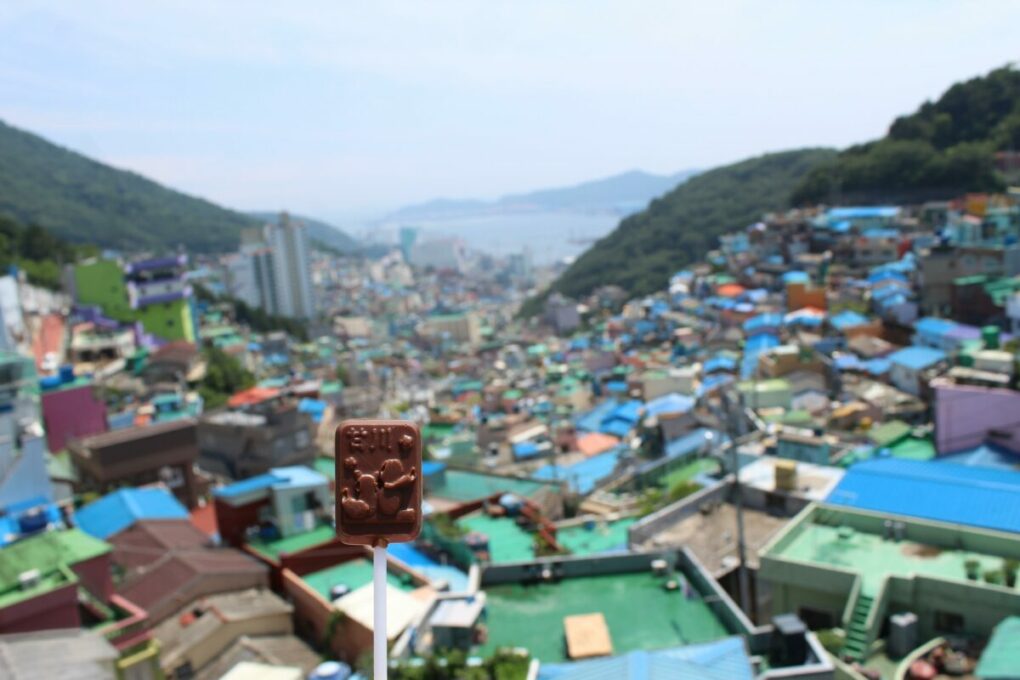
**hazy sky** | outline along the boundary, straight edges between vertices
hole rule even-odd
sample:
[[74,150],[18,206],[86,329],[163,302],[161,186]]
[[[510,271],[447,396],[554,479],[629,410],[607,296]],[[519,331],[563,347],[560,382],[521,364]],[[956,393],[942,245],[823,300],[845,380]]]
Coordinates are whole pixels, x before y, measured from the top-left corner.
[[483,197],[580,181],[634,168],[663,172],[709,167],[763,152],[807,145],[844,145],[882,135],[892,117],[938,95],[951,83],[1020,58],[1020,2],[861,1],[623,2],[296,2],[8,2],[0,5],[0,118],[92,156],[237,209],[282,208],[335,220],[435,197]]

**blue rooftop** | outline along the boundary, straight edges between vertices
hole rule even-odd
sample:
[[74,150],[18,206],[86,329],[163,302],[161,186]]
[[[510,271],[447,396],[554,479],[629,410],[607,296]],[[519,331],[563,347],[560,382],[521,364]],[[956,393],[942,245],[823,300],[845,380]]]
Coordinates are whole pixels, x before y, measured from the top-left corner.
[[531,458],[537,456],[540,452],[539,446],[535,442],[527,441],[512,444],[512,448],[515,458]]
[[751,334],[771,328],[779,328],[783,322],[783,316],[777,313],[763,313],[748,319],[744,322],[742,328],[745,333]]
[[896,217],[901,210],[895,206],[849,206],[829,209],[826,213],[830,223],[843,220],[883,218],[888,219]]
[[615,680],[654,680],[660,678],[668,678],[672,680],[753,680],[754,676],[750,660],[743,639],[739,637],[732,637],[713,642],[651,651],[637,650],[624,655],[558,664],[542,664],[539,669],[538,680],[601,680],[611,678]]
[[618,447],[610,451],[578,462],[570,466],[546,465],[535,472],[534,478],[542,480],[563,481],[567,482],[572,491],[583,495],[591,492],[600,481],[608,477],[614,472],[617,463],[624,449]]
[[927,347],[912,346],[900,350],[888,356],[888,359],[892,364],[899,365],[915,370],[921,370],[933,365],[946,358],[946,354],[942,351]]
[[213,491],[215,497],[229,498],[235,497],[263,489],[268,489],[284,480],[271,473],[265,473],[260,475],[219,487]]
[[187,510],[169,491],[159,488],[129,488],[113,492],[79,509],[75,514],[75,521],[78,527],[87,533],[101,539],[105,539],[129,527],[139,520],[186,520],[190,517]]
[[298,411],[309,414],[313,421],[317,423],[321,422],[324,412],[327,407],[327,403],[321,400],[306,398],[302,398],[298,404]]
[[678,393],[670,393],[649,401],[645,406],[645,413],[650,416],[657,416],[661,414],[684,413],[688,412],[694,407],[695,401],[693,397],[682,395]]
[[584,432],[598,432],[603,422],[618,405],[613,399],[604,401],[576,419],[575,424],[577,429]]
[[[705,445],[716,441],[718,447],[727,439],[721,434],[707,428],[698,428],[666,443],[665,448],[666,458],[671,459],[683,457],[698,450]],[[659,461],[652,461],[653,465]]]
[[924,317],[915,322],[914,327],[917,332],[923,334],[937,336],[945,335],[954,330],[957,324],[951,320],[933,317]]
[[833,328],[840,331],[850,328],[866,324],[868,323],[868,318],[857,312],[852,310],[845,310],[830,317],[829,321]]
[[782,275],[781,279],[784,284],[797,283],[807,283],[811,280],[809,276],[805,271],[792,270],[786,272]]
[[1010,532],[1020,532],[1020,472],[974,467],[953,463],[884,458],[864,461],[851,466],[826,500],[831,503],[860,509]]
[[731,372],[735,370],[737,366],[736,360],[729,356],[722,354],[717,354],[704,362],[702,366],[703,372],[705,375],[718,371]]

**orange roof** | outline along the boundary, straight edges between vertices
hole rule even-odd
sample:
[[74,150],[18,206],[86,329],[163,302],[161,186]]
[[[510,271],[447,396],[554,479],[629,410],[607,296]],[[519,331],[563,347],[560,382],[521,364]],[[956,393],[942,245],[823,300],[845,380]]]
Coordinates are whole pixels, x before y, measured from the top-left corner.
[[215,505],[210,502],[203,506],[199,506],[190,512],[190,518],[191,524],[207,535],[212,536],[218,533],[218,527],[215,510]]
[[739,284],[730,283],[720,286],[717,290],[717,294],[723,297],[736,297],[745,292],[745,288]]
[[265,387],[253,387],[235,394],[229,399],[228,404],[231,407],[236,407],[256,404],[273,398],[279,395],[280,389]]
[[47,354],[59,355],[63,347],[65,327],[65,322],[60,314],[49,314],[42,317],[37,330],[32,339],[32,349],[37,368],[41,370],[43,361]]
[[590,433],[577,438],[577,449],[586,456],[593,456],[611,449],[618,444],[620,440],[616,437],[601,433]]

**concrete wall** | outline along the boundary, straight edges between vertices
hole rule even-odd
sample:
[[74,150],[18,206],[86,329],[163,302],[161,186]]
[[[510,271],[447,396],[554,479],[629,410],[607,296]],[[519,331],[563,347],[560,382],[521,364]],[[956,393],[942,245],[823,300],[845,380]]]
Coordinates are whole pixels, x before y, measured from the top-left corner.
[[240,637],[288,635],[293,632],[290,613],[285,611],[274,611],[244,619],[223,622],[204,636],[190,640],[191,644],[183,648],[176,649],[172,655],[164,655],[160,664],[167,673],[188,661],[193,669],[200,669],[215,659]]
[[707,503],[718,502],[724,502],[728,497],[733,481],[733,475],[728,475],[725,479],[714,485],[703,489],[689,496],[667,506],[643,518],[628,528],[628,545],[632,547],[640,544],[648,540],[656,534],[697,513],[700,507]]
[[564,578],[638,572],[648,570],[655,559],[665,559],[672,563],[676,563],[676,553],[672,551],[653,552],[628,553],[578,557],[556,557],[544,558],[533,561],[484,566],[482,574],[482,588],[491,585],[520,582],[534,579],[544,567],[556,566],[558,575]]
[[286,568],[282,575],[283,589],[284,593],[294,607],[294,619],[298,630],[306,639],[324,640],[332,653],[342,660],[354,665],[362,653],[371,651],[373,643],[372,630],[349,618],[345,617],[317,592],[305,584],[301,578]]

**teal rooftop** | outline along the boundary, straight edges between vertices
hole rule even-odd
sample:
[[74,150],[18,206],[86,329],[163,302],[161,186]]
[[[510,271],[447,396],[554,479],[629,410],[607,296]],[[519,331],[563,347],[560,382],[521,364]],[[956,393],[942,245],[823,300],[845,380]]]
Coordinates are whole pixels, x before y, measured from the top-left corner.
[[[487,641],[475,651],[486,657],[500,647],[525,647],[535,657],[544,662],[567,661],[563,617],[600,612],[604,617],[608,628],[614,654],[624,654],[636,650],[650,650],[722,639],[734,633],[715,612],[704,592],[695,586],[684,573],[667,577],[645,569],[637,572],[568,577],[558,581],[485,585],[488,635]],[[668,592],[663,585],[670,578],[680,581],[681,587]]]

